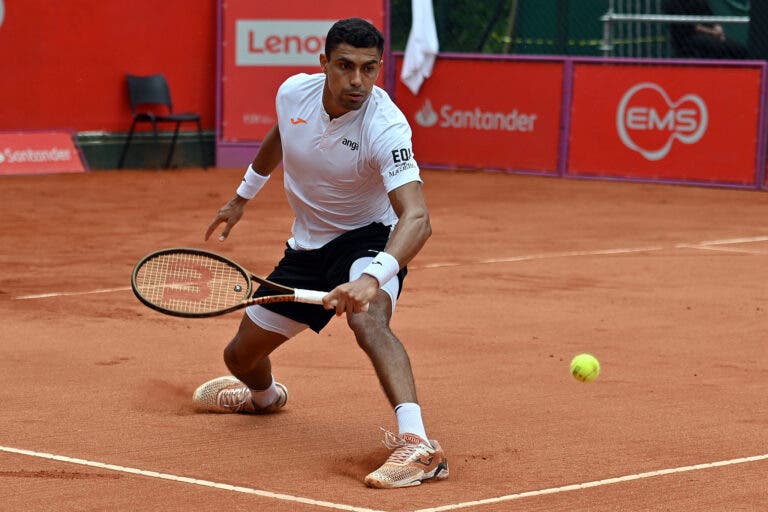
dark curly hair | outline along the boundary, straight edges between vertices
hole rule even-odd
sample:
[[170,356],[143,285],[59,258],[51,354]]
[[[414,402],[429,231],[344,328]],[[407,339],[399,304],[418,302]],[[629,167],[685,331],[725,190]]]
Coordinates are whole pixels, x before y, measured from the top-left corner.
[[356,48],[369,48],[376,47],[380,55],[383,54],[384,46],[384,38],[380,31],[370,23],[360,18],[350,18],[336,21],[327,34],[325,45],[325,56],[330,59],[330,53],[340,45],[345,43]]

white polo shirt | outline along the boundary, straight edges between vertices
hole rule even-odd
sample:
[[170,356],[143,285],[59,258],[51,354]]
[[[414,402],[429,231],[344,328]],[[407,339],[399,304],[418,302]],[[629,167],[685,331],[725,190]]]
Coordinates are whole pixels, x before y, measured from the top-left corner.
[[283,153],[284,187],[295,216],[290,244],[297,249],[317,249],[343,233],[376,222],[394,226],[398,219],[386,194],[396,188],[412,181],[421,181],[418,166],[413,157],[410,128],[404,115],[381,88],[375,87],[362,108],[331,120],[322,103],[325,74],[297,74],[284,82],[277,93],[276,106]]

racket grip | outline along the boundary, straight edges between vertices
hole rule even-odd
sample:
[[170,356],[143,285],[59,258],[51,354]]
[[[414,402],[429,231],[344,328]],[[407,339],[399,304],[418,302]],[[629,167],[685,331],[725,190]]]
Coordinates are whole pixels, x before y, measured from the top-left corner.
[[314,290],[294,289],[294,301],[298,302],[311,304],[322,305],[323,298],[327,295],[327,292],[316,291]]

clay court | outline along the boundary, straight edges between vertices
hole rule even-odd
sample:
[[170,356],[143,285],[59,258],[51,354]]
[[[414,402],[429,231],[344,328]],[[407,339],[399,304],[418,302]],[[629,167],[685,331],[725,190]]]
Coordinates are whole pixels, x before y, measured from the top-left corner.
[[[241,313],[198,321],[164,316],[141,305],[129,290],[132,267],[143,255],[159,248],[181,246],[206,248],[228,255],[258,275],[268,273],[281,254],[292,220],[278,179],[272,179],[225,243],[203,241],[204,230],[240,180],[242,169],[190,169],[3,178],[0,190],[2,220],[0,362],[0,497],[2,510],[262,511],[369,510],[388,511],[727,511],[768,509],[765,475],[768,471],[768,351],[765,346],[768,329],[768,196],[766,192],[552,178],[495,173],[425,170],[423,174],[435,234],[412,264],[392,326],[409,349],[428,432],[444,446],[451,467],[449,480],[396,491],[368,490],[361,480],[387,457],[378,428],[396,429],[394,418],[371,367],[341,318],[318,335],[305,332],[272,355],[276,376],[290,389],[290,402],[278,415],[262,416],[199,414],[191,409],[191,392],[203,381],[227,373],[220,354],[239,323]],[[600,378],[587,385],[574,380],[567,369],[570,358],[581,351],[594,353],[604,366]]]

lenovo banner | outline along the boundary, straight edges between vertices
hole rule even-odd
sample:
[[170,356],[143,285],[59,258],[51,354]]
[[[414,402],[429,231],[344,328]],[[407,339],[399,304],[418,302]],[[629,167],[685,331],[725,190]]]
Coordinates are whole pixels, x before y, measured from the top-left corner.
[[[437,59],[431,77],[425,81],[416,97],[398,79],[396,87],[396,102],[411,123],[415,158],[423,165],[534,171],[548,173],[557,173],[563,74],[563,62],[500,60],[474,60],[441,56]],[[398,57],[397,75],[402,67],[402,57]]]
[[0,132],[0,175],[40,174],[82,172],[86,170],[78,150],[73,142],[71,134],[66,132]]
[[[228,0],[222,3],[222,49],[220,110],[221,114],[220,139],[226,142],[249,142],[261,140],[276,121],[275,106],[275,95],[280,84],[291,75],[298,73],[320,73],[319,55],[324,52],[325,36],[334,22],[350,16],[348,1],[332,0],[318,3],[310,0],[287,2],[254,2],[250,0]],[[355,7],[354,15],[368,20],[384,33],[384,2],[365,2]]]
[[577,63],[574,68],[574,83],[570,137],[568,175],[612,176],[639,179],[658,179],[742,185],[754,185],[758,142],[761,69],[756,67],[655,66],[611,64]]

